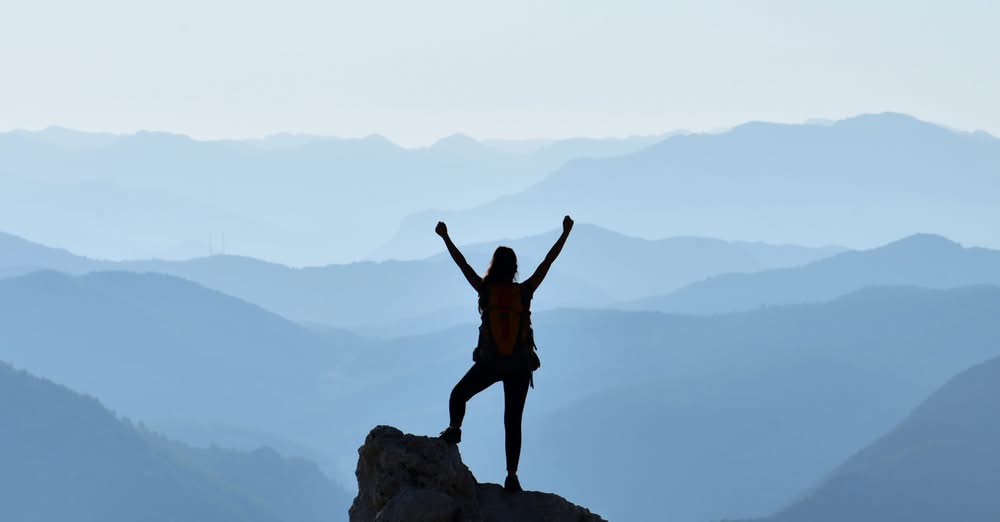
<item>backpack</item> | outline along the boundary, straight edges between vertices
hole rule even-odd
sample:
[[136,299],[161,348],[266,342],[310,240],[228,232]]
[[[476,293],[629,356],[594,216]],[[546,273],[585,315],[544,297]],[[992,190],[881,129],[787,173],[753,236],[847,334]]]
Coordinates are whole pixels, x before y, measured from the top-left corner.
[[482,320],[480,328],[479,343],[474,354],[474,361],[487,361],[509,369],[526,369],[533,371],[540,367],[530,321],[530,305],[531,295],[519,283],[485,284],[480,294],[480,305]]

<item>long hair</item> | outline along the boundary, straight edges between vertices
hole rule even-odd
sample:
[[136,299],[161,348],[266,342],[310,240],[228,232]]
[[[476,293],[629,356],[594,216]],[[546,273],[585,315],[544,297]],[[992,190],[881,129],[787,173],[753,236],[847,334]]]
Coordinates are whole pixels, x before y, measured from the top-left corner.
[[518,272],[517,259],[514,250],[509,247],[503,246],[499,246],[495,251],[486,274],[483,279],[483,284],[502,283],[510,283],[514,282]]
[[[515,252],[510,247],[500,246],[495,251],[483,280],[483,288],[495,283],[510,283],[514,282],[517,275],[517,261]],[[483,314],[485,301],[484,300],[486,293],[481,291],[478,304],[479,312]]]

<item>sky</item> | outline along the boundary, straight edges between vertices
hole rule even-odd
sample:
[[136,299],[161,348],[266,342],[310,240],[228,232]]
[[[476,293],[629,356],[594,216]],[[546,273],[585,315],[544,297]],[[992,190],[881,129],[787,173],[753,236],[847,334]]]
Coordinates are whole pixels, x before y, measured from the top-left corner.
[[200,139],[257,137],[282,131],[347,136],[383,135],[406,146],[420,146],[456,132],[482,138],[545,138],[655,134],[680,129],[699,131],[720,129],[751,120],[799,122],[814,118],[835,119],[867,112],[897,111],[965,130],[984,130],[1000,136],[1000,3],[994,0],[686,1],[587,0],[485,1],[177,0],[153,2],[137,0],[0,0],[0,131],[55,125],[91,131],[130,132],[144,129],[184,133]]

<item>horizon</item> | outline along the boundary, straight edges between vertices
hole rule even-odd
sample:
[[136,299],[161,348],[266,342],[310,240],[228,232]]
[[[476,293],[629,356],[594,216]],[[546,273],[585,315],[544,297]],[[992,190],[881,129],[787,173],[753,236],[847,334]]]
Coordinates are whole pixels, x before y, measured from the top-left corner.
[[[677,235],[654,238],[646,238],[610,228],[596,223],[578,222],[575,227],[579,230],[596,230],[602,233],[609,233],[629,241],[649,243],[690,240],[710,241],[736,245],[764,246],[778,248],[801,248],[819,250],[838,250],[830,257],[849,252],[868,252],[907,242],[934,240],[942,240],[963,249],[976,248],[988,250],[997,250],[992,246],[962,242],[940,233],[915,231],[876,245],[861,247],[854,247],[831,243],[795,243],[723,238],[691,235]],[[420,257],[400,259],[394,258],[362,258],[340,262],[335,260],[323,263],[302,265],[285,263],[277,260],[245,254],[227,252],[223,250],[215,250],[207,254],[184,258],[126,258],[116,259],[93,257],[59,245],[54,245],[2,229],[0,229],[0,240],[5,237],[30,243],[32,247],[55,250],[87,261],[111,263],[155,262],[182,263],[220,257],[243,259],[281,266],[295,270],[303,270],[368,263],[378,265],[389,263],[420,263],[440,258],[448,252],[443,248],[437,252]],[[554,227],[548,231],[517,237],[506,237],[489,240],[471,240],[458,243],[462,248],[479,248],[492,245],[502,246],[506,243],[538,239],[559,234],[559,227]]]
[[0,134],[39,134],[52,131],[60,131],[96,135],[104,135],[117,138],[146,134],[176,136],[203,143],[264,141],[279,138],[311,138],[319,140],[361,141],[368,139],[382,139],[402,149],[417,150],[432,148],[441,142],[453,138],[468,138],[481,144],[501,149],[500,143],[538,143],[527,149],[532,150],[560,141],[579,140],[618,140],[643,139],[664,140],[679,135],[691,134],[702,135],[725,134],[745,125],[760,124],[782,126],[826,126],[863,117],[880,116],[901,116],[963,134],[985,134],[996,140],[998,135],[980,127],[972,128],[955,127],[944,122],[927,119],[915,114],[889,110],[857,113],[833,119],[814,117],[799,121],[753,120],[741,121],[730,126],[701,130],[682,128],[669,129],[647,134],[634,133],[615,135],[571,135],[548,137],[527,135],[522,137],[508,136],[477,136],[466,132],[458,131],[436,137],[430,142],[418,144],[409,144],[397,141],[384,133],[374,133],[354,136],[350,135],[320,134],[291,130],[278,130],[260,135],[217,137],[205,137],[167,129],[141,128],[119,131],[76,128],[53,124],[37,128],[18,127],[0,130]]
[[[803,226],[781,212],[756,226],[747,228],[747,217],[770,212],[728,190],[732,183],[714,187],[686,174],[706,168],[728,173],[749,172],[744,190],[754,191],[804,169],[821,179],[831,175],[782,141],[795,134],[825,147],[823,164],[862,176],[899,183],[935,179],[902,174],[937,169],[935,160],[914,163],[894,145],[883,150],[899,167],[875,170],[878,162],[859,161],[862,156],[839,158],[835,148],[848,144],[861,155],[872,140],[893,140],[926,135],[936,144],[932,154],[950,154],[951,147],[972,147],[989,162],[997,138],[985,132],[957,129],[903,112],[863,113],[835,121],[815,119],[793,124],[755,121],[712,133],[680,132],[607,140],[583,138],[507,141],[456,134],[427,148],[407,148],[382,136],[359,139],[287,134],[244,140],[201,141],[190,136],[150,131],[134,134],[97,134],[62,128],[2,133],[11,197],[31,186],[50,199],[55,213],[39,214],[12,198],[0,220],[10,233],[101,260],[190,259],[221,251],[299,267],[366,260],[417,259],[440,251],[425,233],[438,219],[453,223],[463,244],[543,233],[550,218],[542,205],[527,212],[510,208],[503,212],[522,218],[505,221],[487,217],[492,204],[505,205],[505,195],[544,195],[547,201],[611,231],[646,240],[691,236],[724,240],[866,249],[916,233],[940,234],[963,244],[997,247],[997,236],[981,223],[956,226],[969,216],[931,219],[920,212],[905,219],[874,206],[865,226],[847,225],[844,216],[828,215],[824,231]],[[551,190],[574,176],[592,188],[604,183],[588,169],[614,169],[617,161],[627,161],[643,175],[628,177],[630,190],[659,191],[666,197],[682,189],[707,197],[733,198],[732,219],[722,219],[719,212],[654,221],[608,212],[583,193],[568,199]],[[667,156],[681,162],[668,178],[653,173]],[[759,158],[744,155],[741,143],[770,148],[772,152]],[[988,184],[963,197],[966,203],[986,198],[992,189]],[[104,216],[95,208],[148,223],[142,226]],[[134,208],[132,200],[148,203],[162,216],[149,223],[150,207]],[[704,212],[678,198],[671,206],[697,214]],[[940,171],[936,183],[956,182],[956,171]],[[800,165],[789,170],[769,158],[785,156]],[[974,171],[986,166],[974,164],[962,183],[980,184]],[[691,143],[703,143],[715,152],[705,156]],[[899,211],[916,211],[915,203],[899,202]],[[356,197],[370,198],[381,210],[370,208]],[[346,225],[359,218],[368,225],[362,228]],[[758,192],[760,198],[776,197],[774,190]],[[75,218],[61,222],[53,217],[61,213]],[[84,183],[73,189],[64,183],[75,180]],[[795,197],[816,198],[806,189]],[[74,162],[72,170],[62,167],[66,160]],[[337,243],[318,240],[336,236]],[[486,175],[474,180],[468,172]]]

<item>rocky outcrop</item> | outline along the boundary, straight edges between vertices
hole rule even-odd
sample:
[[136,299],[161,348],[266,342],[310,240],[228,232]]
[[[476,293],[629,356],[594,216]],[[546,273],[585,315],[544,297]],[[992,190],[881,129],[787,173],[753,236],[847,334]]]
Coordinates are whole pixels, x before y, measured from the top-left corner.
[[538,492],[508,493],[498,484],[479,484],[469,469],[463,463],[457,447],[435,438],[405,434],[392,426],[378,426],[370,432],[361,448],[356,472],[359,491],[349,511],[351,522],[542,522],[599,522],[602,518],[553,494]]

